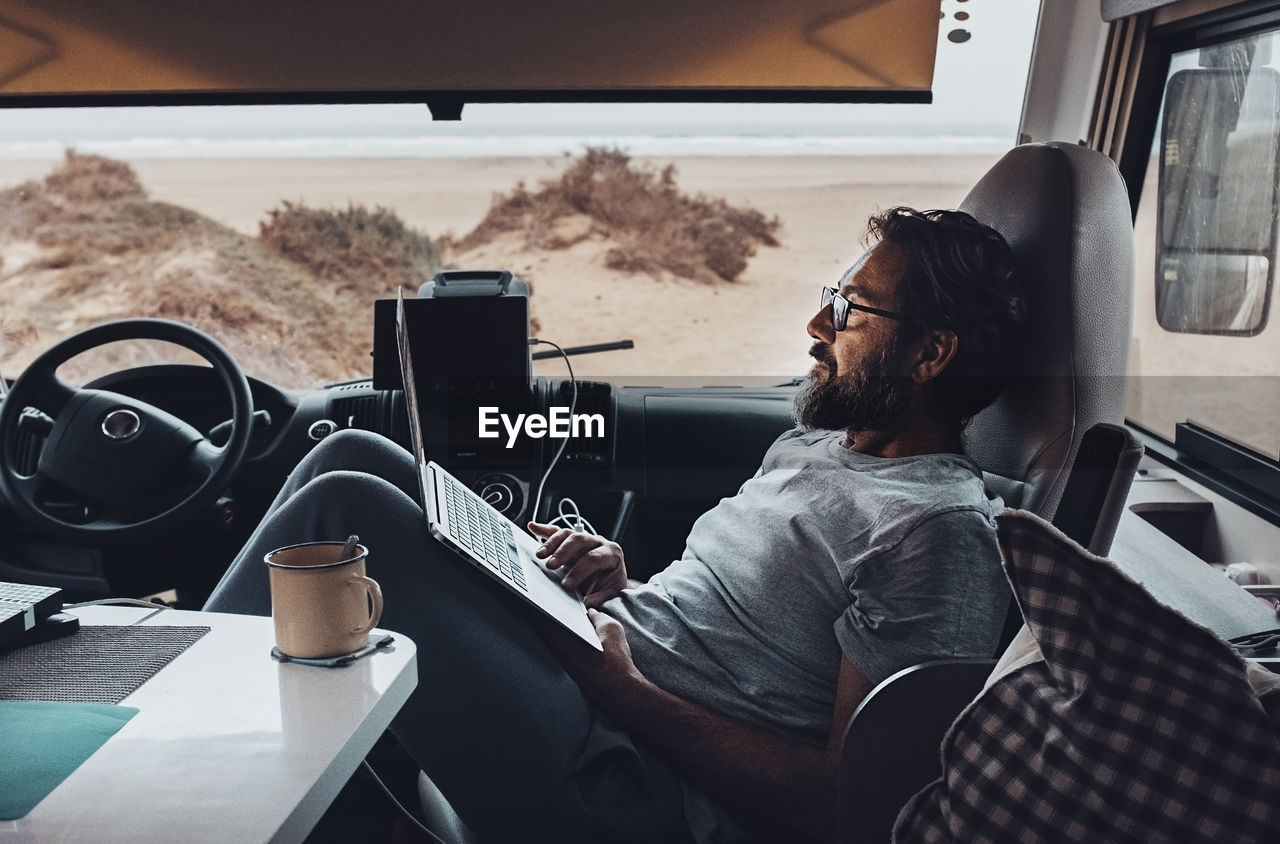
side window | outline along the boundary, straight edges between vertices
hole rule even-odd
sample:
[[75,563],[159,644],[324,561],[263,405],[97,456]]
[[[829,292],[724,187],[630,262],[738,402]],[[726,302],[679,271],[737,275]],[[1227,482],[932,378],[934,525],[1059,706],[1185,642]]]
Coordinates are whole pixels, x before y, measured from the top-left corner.
[[1128,420],[1182,447],[1189,439],[1208,436],[1276,460],[1280,451],[1280,328],[1268,321],[1276,275],[1280,164],[1280,51],[1276,50],[1278,35],[1272,31],[1173,54],[1166,81],[1160,119],[1135,220],[1136,258],[1133,334],[1127,407]]
[[[1158,256],[1155,293],[1158,324],[1171,332],[1256,334],[1265,326],[1273,279],[1276,248],[1277,121],[1280,117],[1280,73],[1270,66],[1198,67],[1175,71],[1167,82],[1159,150]],[[1233,65],[1233,58],[1257,54],[1255,42],[1247,50],[1238,42],[1225,49],[1202,51]]]

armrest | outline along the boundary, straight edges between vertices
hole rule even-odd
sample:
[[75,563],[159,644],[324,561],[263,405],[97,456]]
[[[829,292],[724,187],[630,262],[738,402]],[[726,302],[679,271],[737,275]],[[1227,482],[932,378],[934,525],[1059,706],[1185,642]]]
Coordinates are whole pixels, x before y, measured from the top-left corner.
[[840,758],[837,814],[840,842],[888,842],[896,816],[910,796],[941,775],[940,747],[944,734],[963,708],[978,694],[997,660],[974,658],[925,663],[902,670],[876,686],[855,711],[846,730]]

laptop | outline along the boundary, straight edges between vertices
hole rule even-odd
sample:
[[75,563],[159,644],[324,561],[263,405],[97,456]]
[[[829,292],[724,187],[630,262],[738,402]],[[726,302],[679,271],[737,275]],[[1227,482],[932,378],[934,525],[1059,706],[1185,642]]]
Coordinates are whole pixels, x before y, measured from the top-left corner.
[[0,582],[0,651],[21,647],[71,633],[79,628],[79,620],[75,616],[59,612],[62,607],[62,590],[56,587],[31,585],[7,582]]
[[396,336],[408,412],[411,444],[418,472],[421,500],[430,534],[439,541],[523,600],[562,625],[598,650],[603,649],[580,596],[561,587],[556,574],[547,569],[534,555],[540,543],[436,463],[426,460],[421,431],[421,419],[406,321],[403,294],[402,289],[397,293]]

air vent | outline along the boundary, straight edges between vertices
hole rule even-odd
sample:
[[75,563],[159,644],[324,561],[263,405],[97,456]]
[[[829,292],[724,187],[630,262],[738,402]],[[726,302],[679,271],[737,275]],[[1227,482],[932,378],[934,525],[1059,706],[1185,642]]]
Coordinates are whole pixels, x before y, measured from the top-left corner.
[[364,380],[355,381],[334,385],[330,387],[336,391],[371,390],[373,381],[366,379]]
[[[577,381],[578,393],[574,414],[580,416],[590,416],[598,414],[604,418],[603,436],[584,437],[580,436],[569,438],[562,459],[566,463],[586,465],[608,465],[612,462],[614,417],[612,389],[608,383],[584,381]],[[558,404],[568,407],[573,397],[571,383],[566,381],[559,386]]]
[[389,435],[389,427],[383,419],[381,394],[342,397],[332,400],[331,409],[333,417],[340,427],[361,429]]

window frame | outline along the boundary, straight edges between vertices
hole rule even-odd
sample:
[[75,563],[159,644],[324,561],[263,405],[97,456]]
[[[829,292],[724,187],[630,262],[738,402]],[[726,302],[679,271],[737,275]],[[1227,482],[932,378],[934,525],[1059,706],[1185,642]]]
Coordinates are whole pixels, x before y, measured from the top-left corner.
[[[1181,19],[1156,24],[1160,11],[1144,12],[1136,17],[1143,30],[1142,53],[1132,85],[1132,103],[1123,123],[1124,139],[1115,158],[1130,193],[1131,215],[1136,219],[1159,118],[1172,55],[1266,32],[1280,32],[1280,3],[1275,0],[1253,0]],[[1273,524],[1280,526],[1280,462],[1189,422],[1178,423],[1173,442],[1147,429],[1139,422],[1126,418],[1126,424],[1138,433],[1147,454]],[[1129,81],[1123,78],[1127,68],[1118,62],[1111,66],[1112,77],[1099,79],[1101,91],[1113,90]],[[1113,31],[1133,21],[1128,19],[1112,22]]]

